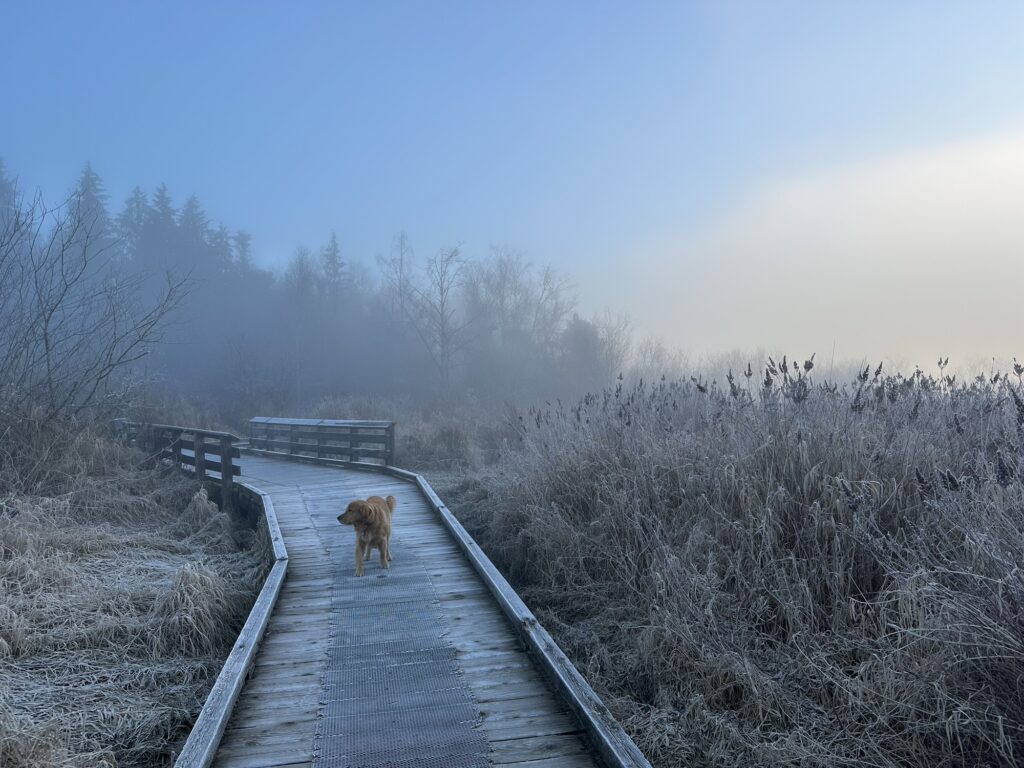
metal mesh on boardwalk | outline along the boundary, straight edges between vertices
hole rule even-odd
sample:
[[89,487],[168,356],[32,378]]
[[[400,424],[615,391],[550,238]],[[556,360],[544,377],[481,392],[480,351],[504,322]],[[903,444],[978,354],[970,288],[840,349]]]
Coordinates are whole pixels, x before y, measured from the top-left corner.
[[376,554],[362,578],[352,576],[351,534],[341,539],[341,526],[326,532],[337,565],[332,580],[332,627],[328,661],[322,682],[321,705],[314,744],[313,765],[322,768],[483,768],[490,765],[487,740],[480,729],[480,717],[475,701],[458,668],[455,649],[446,639],[446,624],[427,572],[412,552],[402,546],[398,534],[392,535],[392,568],[381,569]]

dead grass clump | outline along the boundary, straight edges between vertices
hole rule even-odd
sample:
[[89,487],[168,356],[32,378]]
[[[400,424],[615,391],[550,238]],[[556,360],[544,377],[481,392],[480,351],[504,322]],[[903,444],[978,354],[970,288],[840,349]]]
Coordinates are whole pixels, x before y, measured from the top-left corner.
[[701,381],[622,386],[568,406],[533,410],[518,419],[521,441],[479,485],[463,484],[446,491],[464,520],[657,765],[1014,766],[1024,760],[1024,460],[1024,402],[1019,381],[996,375],[959,383],[952,377],[888,376],[868,368],[847,388],[812,382],[808,367],[770,362],[763,376],[729,377],[727,390]]
[[157,597],[152,610],[152,653],[157,656],[179,653],[192,656],[211,655],[234,639],[229,630],[233,613],[228,601],[228,590],[223,578],[215,572],[196,564],[186,563],[179,570],[170,588]]
[[12,712],[0,708],[0,764],[6,768],[86,768],[90,766],[112,765],[108,762],[104,763],[87,762],[84,758],[74,758],[62,744],[59,729],[52,723],[39,726],[18,717]]

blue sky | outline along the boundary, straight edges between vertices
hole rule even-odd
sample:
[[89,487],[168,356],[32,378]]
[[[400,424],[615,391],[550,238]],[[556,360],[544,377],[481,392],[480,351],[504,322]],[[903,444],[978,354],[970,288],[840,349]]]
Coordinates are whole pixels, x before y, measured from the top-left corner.
[[[1020,135],[1024,124],[1024,3],[723,2],[635,3],[569,2],[470,3],[210,2],[2,2],[0,8],[1,157],[22,182],[54,196],[67,189],[86,159],[104,177],[116,208],[135,183],[149,190],[164,180],[179,201],[194,191],[214,217],[252,232],[258,261],[278,265],[300,243],[316,248],[335,229],[348,256],[370,262],[404,228],[421,256],[460,241],[473,254],[498,244],[521,249],[534,261],[556,265],[575,278],[584,306],[630,312],[640,328],[693,347],[695,317],[670,312],[673,295],[658,294],[659,311],[646,306],[669,277],[687,284],[677,300],[691,300],[720,246],[705,247],[772,189],[803,179],[826,179],[924,151],[940,164],[949,147]],[[717,347],[761,343],[738,326],[710,343]],[[813,343],[783,328],[787,343]]]

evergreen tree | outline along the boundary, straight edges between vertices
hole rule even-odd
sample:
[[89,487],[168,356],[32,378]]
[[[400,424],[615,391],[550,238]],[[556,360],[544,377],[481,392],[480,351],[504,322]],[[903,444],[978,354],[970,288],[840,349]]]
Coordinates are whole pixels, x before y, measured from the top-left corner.
[[11,214],[15,206],[17,194],[16,189],[16,181],[7,175],[5,164],[2,158],[0,158],[0,232]]
[[187,198],[178,217],[178,225],[185,243],[194,251],[205,245],[209,227],[208,219],[196,195],[192,194]]
[[251,250],[251,235],[245,231],[240,230],[233,236],[235,257],[240,268],[244,271],[248,271],[253,268]]
[[150,208],[148,198],[139,186],[135,186],[130,195],[126,200],[122,211],[118,216],[116,230],[120,239],[122,259],[126,261],[135,261],[140,258],[139,250],[143,241],[146,224],[150,214]]
[[173,206],[172,199],[166,184],[161,183],[155,192],[149,214],[150,223],[155,225],[165,232],[172,232],[176,225],[176,212]]
[[329,242],[321,251],[321,268],[325,282],[325,286],[329,294],[334,298],[344,286],[346,280],[345,263],[341,258],[340,249],[336,233],[332,231]]
[[92,168],[92,163],[86,163],[80,174],[72,198],[84,222],[88,225],[110,232],[110,218],[106,212],[106,204],[110,198],[106,193],[106,189],[103,185],[103,181]]
[[187,272],[189,265],[181,263],[178,242],[177,214],[174,208],[171,196],[166,185],[161,183],[154,194],[148,210],[142,238],[139,246],[138,257],[147,267],[159,272],[170,269],[180,272],[183,266]]
[[221,222],[217,228],[210,233],[208,240],[209,251],[217,270],[222,273],[226,273],[232,270],[234,263],[232,247],[232,238],[226,226]]
[[114,242],[114,235],[107,209],[108,196],[101,178],[93,169],[90,163],[86,163],[79,176],[78,182],[71,197],[72,213],[77,219],[81,228],[80,239],[88,238],[93,249],[107,250]]

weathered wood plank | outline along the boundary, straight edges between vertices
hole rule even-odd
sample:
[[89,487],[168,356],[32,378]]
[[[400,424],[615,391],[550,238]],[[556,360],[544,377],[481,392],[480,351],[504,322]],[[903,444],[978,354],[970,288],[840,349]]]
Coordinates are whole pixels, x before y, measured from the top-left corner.
[[[255,728],[244,725],[267,702],[292,703],[318,697],[321,674],[326,656],[327,621],[330,603],[329,595],[319,588],[310,589],[302,560],[321,563],[328,555],[315,531],[298,488],[276,483],[284,478],[277,476],[261,480],[262,486],[269,489],[276,503],[273,533],[283,545],[287,541],[289,573],[278,600],[278,607],[268,627],[249,682],[236,703],[234,714],[224,734],[214,765],[254,768],[269,768],[310,762],[315,717],[288,717],[275,722],[271,710],[255,715],[261,724]],[[289,617],[280,610],[292,600],[304,605],[304,618],[292,630]]]

